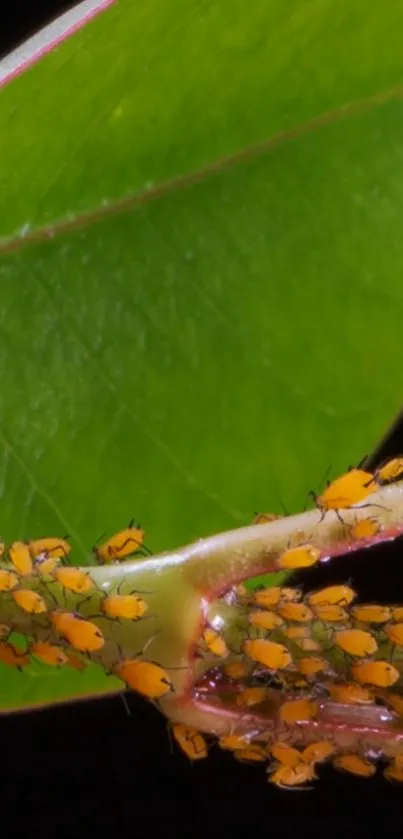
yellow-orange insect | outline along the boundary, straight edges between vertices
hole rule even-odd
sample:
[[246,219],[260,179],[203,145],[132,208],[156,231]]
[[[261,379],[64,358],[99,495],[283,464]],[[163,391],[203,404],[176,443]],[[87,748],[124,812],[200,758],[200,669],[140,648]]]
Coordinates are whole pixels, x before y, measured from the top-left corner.
[[29,656],[10,642],[6,641],[0,641],[0,661],[12,667],[14,667],[20,670],[25,666],[29,664],[30,662]]
[[351,613],[355,620],[365,623],[386,623],[391,617],[391,611],[390,607],[376,604],[357,605],[351,609]]
[[293,766],[280,765],[278,768],[274,766],[268,770],[270,774],[269,781],[281,789],[293,788],[308,789],[302,785],[316,778],[314,766],[302,760],[301,762]]
[[140,526],[136,526],[133,520],[128,527],[117,533],[100,546],[94,546],[93,551],[100,564],[104,564],[122,561],[136,552],[142,547],[147,550],[144,545],[144,531]]
[[167,673],[162,667],[155,663],[138,659],[126,659],[116,665],[115,670],[117,674],[130,688],[151,699],[158,699],[174,691],[172,683]]
[[248,617],[249,623],[253,626],[270,631],[283,624],[283,619],[273,611],[267,610],[256,610],[249,613]]
[[244,678],[248,672],[247,668],[243,662],[235,661],[225,665],[223,669],[225,673],[230,679],[237,680]]
[[81,652],[90,653],[98,650],[104,646],[105,640],[102,632],[97,625],[85,619],[78,615],[69,612],[53,611],[51,614],[51,619],[59,634],[68,641],[71,647]]
[[228,735],[223,737],[218,741],[218,745],[224,750],[235,751],[242,750],[246,748],[250,745],[247,739],[240,735]]
[[378,483],[383,484],[391,483],[391,482],[399,480],[403,477],[403,456],[398,456],[388,461],[379,467],[375,472],[375,478]]
[[337,605],[320,605],[311,607],[318,620],[328,623],[339,623],[341,622],[346,623],[349,619],[349,615],[344,607]]
[[329,663],[325,658],[314,656],[300,658],[296,663],[297,668],[299,672],[306,676],[313,676],[320,672],[326,671],[329,667]]
[[67,558],[72,549],[70,544],[66,541],[68,537],[61,538],[55,537],[46,537],[41,539],[31,540],[28,543],[31,556],[34,559],[45,554],[47,557],[60,558]]
[[399,671],[391,664],[387,661],[381,660],[376,661],[358,662],[352,665],[351,672],[354,679],[361,684],[368,684],[377,687],[387,688],[394,684],[400,677]]
[[296,765],[302,760],[302,755],[300,751],[286,743],[279,741],[270,746],[269,750],[273,758],[285,766],[291,767]]
[[331,605],[348,606],[356,596],[356,592],[350,587],[346,585],[332,585],[314,592],[307,597],[308,602],[311,608],[319,606],[327,606]]
[[30,646],[30,652],[46,664],[60,667],[68,662],[68,657],[63,650],[56,646],[46,642],[36,641]]
[[351,656],[360,657],[365,657],[373,654],[379,648],[375,639],[368,631],[357,629],[338,630],[334,634],[334,642],[337,647]]
[[28,543],[20,541],[17,541],[12,543],[9,549],[9,559],[20,576],[27,576],[31,574],[33,569],[33,565]]
[[308,544],[306,545],[301,545],[297,547],[289,549],[282,553],[277,562],[277,566],[281,569],[288,570],[297,570],[297,569],[309,567],[317,563],[322,552],[312,545]]
[[270,670],[278,670],[286,668],[292,661],[291,656],[286,647],[278,643],[263,639],[246,640],[243,645],[244,652],[254,661],[262,665]]
[[399,646],[403,646],[403,623],[393,623],[388,625],[384,627],[385,632],[389,638],[395,645]]
[[126,619],[134,621],[138,620],[144,615],[148,608],[147,603],[137,594],[134,593],[130,594],[114,594],[106,596],[101,603],[101,608],[107,617],[114,619]]
[[87,666],[87,662],[70,652],[66,653],[67,659],[67,664],[79,672],[82,672]]
[[281,593],[281,588],[276,586],[261,589],[257,589],[253,592],[252,597],[253,601],[258,605],[265,608],[271,608],[274,606],[276,606],[280,599]]
[[368,517],[364,519],[356,521],[350,528],[350,534],[351,538],[357,541],[365,540],[373,538],[380,532],[380,523],[373,517]]
[[359,684],[352,683],[339,683],[329,684],[327,687],[331,697],[335,701],[344,704],[355,704],[360,705],[373,704],[375,700],[373,694],[366,688]]
[[295,642],[300,649],[305,652],[317,652],[321,650],[321,645],[316,641],[313,638],[308,637],[304,638],[296,639]]
[[283,516],[273,513],[256,513],[252,523],[255,524],[263,524],[271,522],[282,518]]
[[213,629],[207,626],[203,633],[203,638],[207,646],[209,651],[215,656],[222,658],[226,657],[229,651],[225,642],[221,635]]
[[17,575],[12,571],[0,569],[0,592],[12,591],[19,583],[19,579]]
[[237,697],[236,700],[236,704],[241,707],[251,707],[255,705],[260,704],[266,700],[269,694],[267,688],[263,686],[254,686],[245,688]]
[[403,621],[403,606],[399,606],[397,607],[393,607],[392,610],[392,619],[397,622],[402,621]]
[[202,759],[207,757],[208,750],[206,741],[202,734],[197,729],[185,725],[181,723],[176,723],[172,725],[172,732],[175,739],[182,750],[191,761]]
[[282,721],[291,724],[310,720],[316,716],[318,707],[316,702],[311,701],[305,698],[286,701],[280,706],[279,712],[279,716]]
[[34,559],[34,572],[38,575],[42,577],[49,575],[51,575],[54,570],[61,561],[60,557],[48,556],[45,552]]
[[19,607],[29,614],[38,614],[47,612],[48,608],[44,599],[36,592],[29,589],[20,589],[12,591],[12,596]]
[[235,757],[238,761],[243,762],[248,762],[253,763],[266,761],[268,758],[267,750],[264,747],[257,744],[250,744],[244,749],[238,749],[235,753]]
[[53,576],[62,587],[77,594],[84,594],[89,592],[95,587],[89,573],[77,567],[69,566],[62,566],[56,568],[53,572]]
[[359,504],[375,491],[376,485],[373,475],[368,472],[358,468],[354,468],[329,483],[320,496],[311,491],[310,494],[314,499],[317,506],[322,512],[322,520],[327,511],[334,510],[338,516],[340,510],[344,510]]
[[297,641],[303,639],[308,639],[310,635],[310,631],[308,627],[304,626],[291,626],[283,629],[282,631],[285,636],[292,640]]
[[278,612],[283,619],[298,622],[307,622],[312,620],[314,616],[312,611],[305,603],[287,602],[276,607]]
[[314,742],[308,745],[302,752],[302,759],[310,763],[317,763],[326,760],[330,755],[334,753],[335,747],[331,741],[321,740],[323,741]]
[[338,755],[333,759],[332,763],[334,767],[358,776],[365,777],[370,777],[375,773],[376,769],[375,765],[368,760],[354,753],[349,753],[347,754]]

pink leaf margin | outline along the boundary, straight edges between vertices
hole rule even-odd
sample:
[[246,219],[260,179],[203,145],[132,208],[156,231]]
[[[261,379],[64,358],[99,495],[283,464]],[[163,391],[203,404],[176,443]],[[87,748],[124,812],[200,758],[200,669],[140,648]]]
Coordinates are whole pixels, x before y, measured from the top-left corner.
[[30,67],[85,25],[96,16],[114,4],[117,0],[83,0],[83,2],[69,10],[54,20],[11,53],[0,61],[0,90],[17,76],[21,74]]

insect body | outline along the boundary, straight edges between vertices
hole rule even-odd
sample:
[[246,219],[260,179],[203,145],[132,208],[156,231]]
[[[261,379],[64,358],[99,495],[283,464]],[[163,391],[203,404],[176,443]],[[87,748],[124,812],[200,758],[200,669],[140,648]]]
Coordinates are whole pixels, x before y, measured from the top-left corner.
[[195,728],[187,726],[181,723],[177,723],[172,725],[173,736],[184,752],[190,760],[198,760],[207,757],[207,744],[205,738]]
[[373,763],[353,753],[336,756],[333,760],[333,766],[344,771],[363,777],[370,777],[375,773],[376,769]]
[[268,759],[268,755],[266,750],[264,747],[257,744],[250,744],[244,749],[235,751],[235,757],[238,761],[243,762],[248,762],[252,763],[259,762],[263,762]]
[[374,653],[378,648],[376,640],[369,632],[358,629],[348,629],[335,632],[334,639],[336,646],[351,656],[361,657],[365,657]]
[[218,745],[225,750],[236,751],[244,749],[249,746],[249,742],[243,737],[239,735],[227,735],[222,738],[218,741]]
[[359,705],[374,704],[374,697],[368,689],[352,682],[353,683],[337,683],[328,685],[329,692],[332,699],[343,704],[357,704]]
[[354,618],[363,623],[385,623],[391,618],[391,607],[374,604],[367,604],[365,605],[360,605],[353,607],[351,611]]
[[277,562],[277,566],[282,569],[289,570],[295,570],[301,568],[309,567],[317,563],[322,552],[313,546],[308,544],[286,550],[279,558]]
[[350,527],[350,534],[353,539],[357,541],[370,539],[377,535],[380,530],[380,526],[376,519],[372,517],[368,517],[368,518],[357,521]]
[[367,684],[383,688],[390,687],[398,680],[400,675],[398,670],[387,661],[377,660],[378,661],[358,662],[352,665],[351,671],[354,679],[361,684]]
[[373,475],[368,472],[358,468],[354,468],[332,481],[319,496],[312,492],[310,493],[313,497],[317,505],[322,512],[322,520],[327,511],[334,510],[338,516],[340,510],[347,509],[361,502],[375,491],[376,485]]
[[225,658],[228,654],[228,649],[226,644],[224,640],[219,633],[212,629],[213,628],[207,627],[203,633],[203,637],[206,644],[210,652],[214,655],[218,657]]
[[286,647],[278,643],[262,639],[246,640],[243,645],[245,653],[254,661],[266,667],[271,670],[285,669],[292,661],[291,656]]
[[47,612],[47,606],[45,600],[36,592],[29,589],[19,589],[12,592],[12,596],[21,609],[30,614],[37,614]]
[[400,479],[403,478],[403,458],[401,455],[386,462],[375,471],[375,480],[382,485],[387,484]]
[[102,601],[101,608],[107,617],[115,619],[126,619],[134,621],[138,620],[144,615],[148,608],[147,603],[138,595],[133,593],[128,595],[120,594],[114,594],[106,596]]
[[33,565],[28,543],[20,541],[16,541],[9,547],[9,556],[10,560],[17,572],[22,576],[30,575],[33,569]]
[[116,672],[128,686],[144,696],[153,699],[161,698],[174,690],[171,680],[165,670],[156,663],[135,659],[128,659],[120,662],[115,668]]
[[304,788],[302,785],[312,780],[316,779],[316,777],[313,765],[302,761],[301,762],[291,767],[291,766],[282,765],[277,768],[275,767],[268,770],[271,774],[268,781],[281,788]]
[[66,589],[77,594],[83,594],[88,592],[94,588],[94,584],[89,574],[78,567],[68,566],[70,567],[63,566],[55,569],[53,573],[54,578]]
[[279,712],[280,719],[284,722],[292,724],[293,723],[305,721],[309,720],[315,717],[317,712],[317,703],[304,698],[284,702],[281,706]]
[[302,603],[288,602],[290,603],[285,603],[277,607],[277,610],[283,619],[298,622],[307,622],[312,620],[314,616],[312,611],[306,604]]
[[0,661],[10,666],[21,670],[22,668],[30,663],[29,657],[21,650],[16,647],[11,643],[7,641],[0,641]]
[[140,549],[144,541],[144,530],[139,526],[135,526],[134,521],[132,521],[127,528],[117,533],[101,546],[94,546],[93,551],[96,557],[101,564],[116,562],[120,562]]
[[403,646],[403,623],[393,623],[385,627],[385,631],[389,638],[395,645],[399,646]]
[[302,755],[300,751],[286,743],[279,741],[272,746],[269,750],[273,758],[285,766],[291,767],[296,765],[302,760]]
[[229,663],[224,666],[224,671],[227,676],[231,679],[236,680],[243,679],[247,673],[247,669],[244,663],[239,661],[235,661]]
[[251,625],[266,630],[272,630],[284,623],[281,617],[273,611],[256,610],[249,613],[248,619]]
[[0,591],[3,592],[7,591],[11,591],[18,585],[19,579],[17,575],[12,571],[0,569]]
[[54,612],[51,613],[51,619],[54,625],[61,636],[66,639],[71,646],[75,649],[82,652],[88,653],[96,651],[104,646],[105,640],[102,631],[93,623],[73,613],[65,612]]
[[62,539],[55,537],[46,537],[36,540],[32,540],[28,543],[30,552],[33,559],[43,554],[49,557],[58,558],[67,558],[71,550],[71,545],[66,541],[67,537]]
[[267,688],[260,686],[253,687],[247,687],[237,696],[236,700],[236,704],[241,707],[251,707],[255,705],[260,704],[266,700],[268,696],[268,692]]
[[325,761],[334,751],[334,745],[329,741],[324,740],[312,743],[305,748],[302,753],[302,758],[309,763],[315,763]]
[[343,607],[349,605],[356,596],[356,592],[348,586],[344,585],[333,585],[322,589],[309,595],[307,599],[311,608],[321,606],[337,605]]
[[46,642],[37,641],[32,644],[29,651],[42,661],[51,666],[60,666],[66,664],[68,661],[68,657],[65,652],[56,646]]

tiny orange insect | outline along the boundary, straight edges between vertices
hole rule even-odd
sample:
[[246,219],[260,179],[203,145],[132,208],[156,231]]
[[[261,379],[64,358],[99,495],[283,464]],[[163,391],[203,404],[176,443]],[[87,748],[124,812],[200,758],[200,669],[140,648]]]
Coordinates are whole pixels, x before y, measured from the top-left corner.
[[270,608],[277,605],[280,599],[281,593],[281,588],[274,586],[270,587],[261,589],[256,589],[253,593],[252,598],[256,604],[262,607],[266,608]]
[[3,569],[0,569],[0,592],[10,591],[17,586],[19,582],[19,578],[14,572]]
[[252,523],[255,524],[263,524],[271,522],[282,518],[283,516],[273,513],[256,513]]
[[307,622],[312,620],[314,616],[312,611],[305,603],[287,602],[278,606],[277,609],[278,613],[286,620],[297,622]]
[[397,623],[393,624],[390,624],[384,627],[385,632],[393,643],[398,646],[403,646],[403,623]]
[[351,538],[357,541],[370,539],[377,535],[380,531],[380,523],[373,517],[368,517],[364,519],[356,521],[350,528],[350,534]]
[[128,527],[117,533],[101,546],[94,546],[93,551],[100,564],[115,562],[119,562],[132,555],[142,547],[147,553],[151,552],[144,546],[144,530],[132,520]]
[[53,576],[62,587],[77,594],[83,594],[89,592],[94,588],[94,584],[88,572],[86,572],[77,567],[69,566],[57,567],[53,572]]
[[362,662],[358,662],[352,665],[351,670],[354,679],[361,684],[368,684],[377,687],[390,687],[398,680],[400,675],[398,670],[387,661],[381,660],[376,661]]
[[302,592],[299,588],[285,587],[280,587],[280,598],[281,602],[299,602],[302,597]]
[[67,664],[79,672],[81,672],[87,667],[87,663],[82,659],[75,655],[71,653],[66,653],[67,659]]
[[321,650],[321,645],[312,638],[302,638],[296,640],[296,644],[302,651],[307,652],[316,652]]
[[307,721],[314,718],[317,713],[317,703],[304,698],[286,701],[280,706],[279,712],[279,716],[282,721],[290,724]]
[[287,570],[294,570],[309,567],[317,563],[322,552],[312,545],[308,544],[306,545],[301,545],[297,547],[289,549],[282,553],[277,561],[277,566],[282,569]]
[[174,691],[172,683],[166,671],[159,665],[153,662],[145,661],[137,659],[126,659],[117,664],[115,668],[116,673],[128,686],[144,696],[151,699],[155,699],[160,698]]
[[372,474],[359,468],[353,468],[328,484],[324,491],[319,496],[311,491],[310,494],[314,499],[317,506],[322,512],[322,520],[327,511],[334,510],[340,519],[339,510],[347,509],[361,502],[375,491],[376,485],[374,478]]
[[332,605],[345,606],[349,605],[356,596],[356,592],[348,586],[344,585],[333,585],[322,589],[309,595],[307,599],[311,607]]
[[389,691],[385,691],[385,695],[382,697],[387,705],[393,709],[397,713],[401,716],[403,716],[403,695],[393,693]]
[[63,539],[55,537],[46,537],[41,539],[31,540],[28,543],[31,556],[34,559],[44,554],[49,557],[58,558],[67,558],[72,549],[70,544],[66,541],[68,537],[64,537]]
[[347,622],[349,618],[348,613],[344,607],[337,605],[319,605],[312,607],[315,617],[322,622],[330,623]]
[[365,657],[374,653],[378,648],[376,640],[369,632],[358,629],[347,629],[334,632],[334,642],[337,647],[352,656],[361,657]]
[[286,647],[278,643],[263,639],[246,640],[243,645],[244,652],[254,661],[272,670],[285,669],[292,661],[291,656]]
[[300,751],[286,743],[279,741],[270,746],[269,750],[273,758],[285,766],[291,767],[296,765],[302,760],[302,755]]
[[263,762],[268,759],[268,755],[266,750],[264,747],[257,744],[250,744],[247,748],[243,749],[238,749],[235,753],[235,757],[238,761],[245,762],[255,763],[256,762]]
[[304,789],[303,784],[316,779],[316,777],[313,764],[302,761],[292,767],[283,765],[279,767],[274,767],[268,770],[270,774],[269,781],[280,788],[297,788]]
[[32,644],[30,648],[30,652],[46,664],[53,666],[60,666],[66,664],[68,661],[68,657],[65,652],[56,646],[46,642],[37,641]]
[[282,618],[273,611],[263,611],[257,610],[249,613],[248,619],[250,624],[253,626],[267,630],[272,630],[283,624]]
[[241,750],[246,748],[250,745],[248,741],[243,736],[237,735],[228,735],[223,737],[218,741],[218,745],[225,750],[236,751]]
[[67,612],[51,612],[51,619],[60,635],[67,640],[70,645],[76,650],[88,653],[96,651],[104,646],[105,640],[102,632],[97,625],[89,621],[76,614]]
[[314,763],[321,762],[327,759],[330,755],[334,753],[335,748],[331,741],[322,740],[322,741],[314,742],[308,745],[302,752],[302,758],[309,763]]
[[292,640],[296,640],[305,639],[309,638],[310,634],[309,628],[302,626],[291,626],[285,628],[282,630],[285,636]]
[[257,686],[255,687],[247,687],[237,696],[236,700],[236,704],[241,707],[251,707],[255,705],[260,704],[266,700],[268,696],[268,689],[262,686]]
[[42,577],[47,575],[51,575],[55,568],[61,561],[60,557],[56,557],[48,556],[45,552],[36,557],[34,561],[34,569],[35,573]]
[[29,656],[10,642],[6,641],[0,641],[0,661],[12,667],[14,667],[20,670],[25,666],[29,664],[30,662]]
[[391,615],[391,607],[374,604],[366,604],[364,605],[359,605],[352,608],[351,612],[354,618],[359,621],[365,623],[384,623],[390,619]]
[[9,557],[11,562],[18,573],[22,576],[26,576],[31,574],[33,569],[33,565],[28,543],[20,541],[16,541],[9,547]]
[[190,760],[199,760],[207,757],[207,742],[201,733],[197,729],[185,725],[181,723],[176,723],[172,725],[173,735],[178,744]]
[[147,603],[138,595],[134,593],[130,594],[114,594],[106,596],[101,603],[101,609],[107,616],[113,619],[128,619],[133,621],[137,621],[144,615],[148,608]]
[[353,753],[346,754],[338,755],[332,761],[333,766],[344,771],[363,777],[370,777],[375,773],[376,769],[373,763],[358,755]]
[[402,621],[403,621],[403,606],[399,606],[397,607],[393,607],[392,610],[392,619],[397,622]]
[[386,484],[403,478],[403,456],[398,456],[386,462],[375,471],[375,478],[378,483],[382,484]]
[[319,672],[329,670],[329,664],[327,660],[323,658],[314,656],[300,658],[296,663],[297,669],[301,673],[305,676],[313,676]]
[[223,658],[227,656],[229,651],[225,642],[221,635],[213,629],[207,626],[203,633],[203,637],[206,644],[208,648],[209,652],[218,657]]
[[226,675],[230,678],[234,680],[238,680],[244,678],[248,672],[245,664],[239,661],[234,661],[224,666],[224,671]]
[[48,608],[44,599],[36,592],[29,589],[19,589],[12,592],[12,596],[19,607],[29,614],[40,614],[48,611]]
[[352,682],[353,683],[339,683],[329,684],[328,688],[330,695],[333,700],[343,704],[355,704],[359,705],[364,704],[374,704],[374,697],[368,689]]

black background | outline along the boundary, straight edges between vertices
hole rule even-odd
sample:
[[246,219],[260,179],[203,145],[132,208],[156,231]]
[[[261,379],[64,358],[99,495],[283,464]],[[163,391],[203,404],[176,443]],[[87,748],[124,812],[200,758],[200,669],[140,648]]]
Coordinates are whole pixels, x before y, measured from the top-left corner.
[[[268,785],[263,768],[238,764],[232,756],[213,748],[209,758],[193,766],[169,741],[166,722],[149,704],[133,695],[127,695],[129,714],[121,697],[84,702],[0,718],[1,785],[0,794],[3,833],[6,837],[20,836],[75,837],[99,835],[145,837],[215,837],[238,836],[253,839],[263,836],[288,837],[399,837],[403,832],[403,787],[386,782],[379,771],[376,777],[365,781],[323,767],[313,792],[285,792]],[[302,578],[307,589],[326,583],[352,581],[362,601],[403,602],[402,543],[332,562],[329,567],[305,574]],[[15,0],[2,13],[0,51],[4,55],[58,12],[76,4]],[[403,450],[403,426],[401,419],[376,456],[377,461]],[[357,462],[363,454],[357,451]]]

